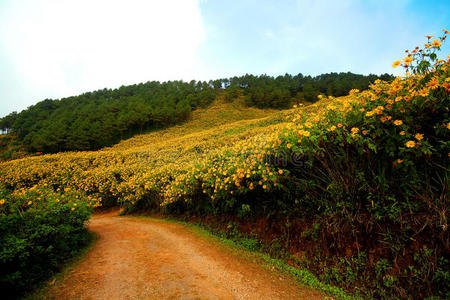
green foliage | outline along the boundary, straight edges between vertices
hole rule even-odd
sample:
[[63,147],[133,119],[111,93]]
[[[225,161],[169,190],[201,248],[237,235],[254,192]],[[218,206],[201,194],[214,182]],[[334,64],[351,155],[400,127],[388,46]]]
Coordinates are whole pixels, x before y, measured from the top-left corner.
[[392,78],[387,74],[380,76],[371,75],[366,76],[349,73],[332,73],[314,77],[299,75],[293,76],[289,75],[274,77],[264,75],[258,76],[248,75],[226,79],[220,79],[208,82],[194,81],[187,83],[182,81],[150,82],[121,87],[117,89],[104,89],[58,100],[47,99],[38,103],[19,113],[15,112],[0,119],[0,131],[14,134],[20,143],[19,149],[0,149],[0,159],[6,160],[18,157],[12,153],[24,147],[29,153],[54,153],[64,151],[96,150],[116,143],[135,134],[180,123],[190,118],[192,109],[209,106],[218,95],[224,94],[224,100],[230,102],[241,96],[245,96],[247,105],[263,108],[287,108],[299,100],[315,102],[319,93],[327,92],[335,96],[345,95],[352,88],[365,89],[376,78]]
[[264,260],[279,270],[292,275],[300,282],[306,286],[310,286],[328,294],[332,296],[337,299],[363,299],[358,296],[350,296],[346,293],[341,288],[334,286],[330,285],[319,280],[316,276],[305,269],[299,269],[289,265],[285,264],[283,260],[277,259],[272,258],[268,256],[263,256]]
[[243,93],[246,97],[246,103],[250,106],[256,106],[262,108],[287,108],[296,103],[307,102],[316,102],[318,94],[324,94],[337,97],[347,95],[351,89],[367,89],[370,83],[378,79],[391,81],[393,77],[387,74],[379,76],[373,75],[364,76],[348,72],[346,73],[335,73],[323,74],[315,77],[307,76],[300,74],[294,76],[287,74],[283,76],[273,77],[265,75],[258,76],[248,75],[223,80],[224,85],[230,85],[227,89],[226,99],[231,98],[228,94],[236,95],[239,88],[243,90]]
[[43,189],[36,189],[21,195],[11,195],[8,191],[0,190],[0,286],[2,296],[14,298],[33,288],[43,280],[48,278],[59,269],[64,261],[74,255],[81,248],[89,242],[89,235],[84,226],[91,213],[91,208],[85,203],[77,199],[73,193],[62,194]]
[[181,81],[164,82],[148,82],[143,84],[124,86],[113,90],[105,89],[59,100],[44,100],[19,113],[13,113],[0,120],[0,130],[14,134],[29,152],[52,153],[71,150],[95,150],[115,143],[136,133],[141,133],[145,130],[164,127],[184,121],[188,119],[193,108],[206,106],[214,100],[216,94],[207,84],[200,82],[186,83]]

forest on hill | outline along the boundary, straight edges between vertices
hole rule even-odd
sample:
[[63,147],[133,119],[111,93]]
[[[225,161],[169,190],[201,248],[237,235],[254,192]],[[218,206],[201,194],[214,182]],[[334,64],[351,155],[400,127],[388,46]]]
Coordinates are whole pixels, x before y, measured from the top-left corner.
[[223,96],[226,101],[240,97],[244,97],[246,105],[261,108],[286,108],[296,103],[315,102],[319,94],[338,97],[345,95],[352,89],[364,90],[377,79],[391,81],[393,77],[387,74],[379,75],[361,75],[348,73],[330,73],[313,77],[300,74],[293,76],[288,74],[276,77],[264,75],[257,76],[251,75],[206,81],[192,81],[188,82],[178,81],[161,82],[155,81],[126,86],[115,89],[105,89],[56,100],[46,99],[19,113],[14,112],[0,119],[0,130],[12,137],[0,141],[0,159],[6,160],[15,158],[15,152],[22,151],[29,153],[54,153],[64,151],[96,150],[106,146],[110,146],[137,133],[165,127],[185,121],[190,117],[191,111],[199,107],[207,107],[217,96]]

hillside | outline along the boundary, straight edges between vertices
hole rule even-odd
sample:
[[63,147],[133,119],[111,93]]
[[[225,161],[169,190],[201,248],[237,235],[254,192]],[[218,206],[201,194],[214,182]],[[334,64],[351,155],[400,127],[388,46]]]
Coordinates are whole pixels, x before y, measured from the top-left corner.
[[[249,95],[237,95],[231,99],[222,90],[210,106],[196,109],[184,122],[129,138],[113,146],[96,151],[70,152],[42,155],[0,163],[0,224],[5,230],[0,239],[5,241],[0,253],[4,253],[2,276],[7,288],[16,289],[38,277],[26,269],[15,270],[24,253],[41,277],[41,255],[52,261],[54,252],[61,251],[65,256],[74,243],[83,244],[86,238],[83,224],[89,217],[93,207],[121,207],[123,213],[148,212],[198,221],[228,236],[244,239],[252,247],[288,262],[299,275],[305,268],[318,277],[305,276],[305,284],[322,282],[335,285],[355,295],[370,298],[421,298],[431,296],[446,298],[450,297],[450,237],[448,229],[450,172],[450,57],[439,61],[436,54],[449,32],[445,31],[444,36],[432,42],[429,37],[424,49],[415,49],[394,66],[402,65],[409,73],[390,82],[376,79],[364,92],[353,88],[347,97],[336,97],[320,94],[313,104],[297,104],[286,110],[277,110],[248,105]],[[322,291],[340,298],[343,291],[322,286]],[[43,237],[30,240],[29,236]]]
[[[222,131],[227,132],[227,135],[232,135],[233,130],[241,131],[248,125],[257,123],[274,116],[279,111],[271,109],[261,109],[244,106],[242,99],[237,99],[233,102],[227,102],[217,99],[211,106],[193,111],[191,118],[185,123],[151,133],[141,135],[122,141],[107,150],[126,150],[138,148],[142,146],[158,145],[162,143],[172,144],[177,143],[183,144],[185,140],[194,140],[197,138],[207,140],[214,139]],[[223,139],[217,138],[218,143]]]
[[173,81],[163,82],[155,81],[84,93],[80,95],[55,100],[47,99],[39,102],[18,113],[14,112],[0,119],[0,130],[13,136],[17,147],[4,149],[0,144],[0,161],[21,157],[15,152],[24,150],[30,153],[55,153],[65,151],[76,151],[97,150],[144,132],[180,124],[189,119],[193,110],[207,107],[217,98],[232,101],[236,98],[240,98],[250,107],[281,109],[290,108],[295,102],[315,102],[319,93],[335,96],[345,95],[352,89],[367,89],[370,83],[377,79],[392,80],[391,75],[361,75],[350,73],[331,73],[313,77],[300,74],[293,76],[288,74],[276,77],[264,75],[258,76],[251,75],[206,81]]
[[[191,119],[183,124],[133,137],[110,147],[97,151],[69,152],[36,156],[1,163],[0,177],[4,185],[18,189],[33,185],[55,185],[83,190],[99,199],[103,199],[105,205],[112,205],[108,201],[120,204],[130,195],[123,189],[140,188],[147,174],[153,178],[153,174],[176,174],[190,169],[210,157],[244,141],[256,138],[267,140],[281,132],[294,113],[293,109],[283,111],[246,107],[240,99],[230,103],[218,100],[208,108],[195,110]],[[325,99],[300,109],[306,115],[313,115],[331,100]],[[139,179],[139,184],[133,187],[131,183]],[[344,103],[347,98],[333,100]],[[137,189],[131,194],[140,194]]]
[[[56,181],[63,186],[70,186],[74,188],[96,193],[100,199],[105,188],[101,183],[107,184],[110,189],[107,193],[118,193],[112,187],[119,189],[129,181],[147,171],[155,171],[161,168],[175,172],[179,169],[189,169],[195,162],[200,160],[212,152],[216,152],[222,147],[227,147],[239,141],[256,135],[272,133],[280,127],[280,123],[284,122],[283,116],[286,112],[273,111],[247,107],[238,101],[231,103],[217,101],[207,109],[198,109],[193,114],[192,119],[180,125],[142,135],[138,135],[109,148],[91,152],[71,152],[31,157],[2,163],[1,176],[4,184],[18,188],[29,186],[31,177],[34,184],[52,184]],[[74,171],[78,174],[77,178],[78,182],[72,182]],[[178,164],[174,170],[172,164]],[[18,173],[12,170],[21,170]]]

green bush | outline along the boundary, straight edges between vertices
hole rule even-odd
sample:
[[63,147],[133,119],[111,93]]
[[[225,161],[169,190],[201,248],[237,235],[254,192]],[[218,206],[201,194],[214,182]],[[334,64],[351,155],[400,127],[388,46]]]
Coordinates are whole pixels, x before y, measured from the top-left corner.
[[0,189],[0,288],[3,297],[12,298],[18,297],[52,275],[58,270],[63,262],[72,256],[82,247],[88,243],[90,237],[84,225],[89,218],[91,213],[90,205],[76,198],[76,194],[66,193],[57,193],[44,189],[36,189],[23,193],[12,194]]

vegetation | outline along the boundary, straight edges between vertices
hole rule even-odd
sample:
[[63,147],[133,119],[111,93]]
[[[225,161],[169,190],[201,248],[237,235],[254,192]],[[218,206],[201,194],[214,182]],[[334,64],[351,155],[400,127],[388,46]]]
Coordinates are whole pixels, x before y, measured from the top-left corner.
[[29,189],[10,193],[5,190],[0,190],[0,285],[3,297],[18,296],[29,291],[43,280],[48,278],[60,268],[62,264],[89,242],[90,236],[84,226],[85,221],[89,219],[91,211],[91,203],[79,199],[80,193],[67,190],[63,193],[54,192],[49,188],[35,187]]
[[31,157],[1,163],[0,180],[8,190],[23,191],[46,187],[57,193],[79,193],[79,198],[87,198],[95,205],[111,206],[120,205],[128,212],[140,210],[157,210],[173,215],[209,217],[237,222],[239,230],[254,232],[273,255],[285,248],[294,258],[291,264],[308,269],[326,283],[336,284],[349,291],[376,298],[421,298],[429,296],[450,298],[450,257],[448,225],[450,150],[450,68],[450,58],[439,60],[436,53],[445,39],[446,35],[436,40],[428,39],[424,49],[415,48],[393,66],[403,65],[409,73],[390,82],[378,79],[365,91],[352,90],[349,96],[337,98],[320,94],[316,103],[309,105],[298,104],[292,109],[280,111],[243,106],[240,102],[249,104],[251,86],[237,88],[236,100],[231,102],[226,90],[221,92],[224,99],[207,108],[196,110],[190,122],[131,138],[112,147],[95,152],[75,152]]
[[[390,83],[378,80],[366,92],[353,91],[347,102],[330,104],[308,117],[301,109],[294,113],[290,122],[282,132],[262,141],[255,139],[247,140],[204,161],[188,172],[179,175],[161,189],[156,184],[149,188],[163,192],[163,205],[169,213],[185,212],[205,214],[270,217],[286,224],[285,235],[296,229],[304,245],[314,244],[299,262],[321,272],[323,280],[335,282],[348,288],[363,286],[370,296],[381,297],[419,297],[435,295],[449,298],[449,236],[447,231],[450,139],[449,99],[450,85],[448,73],[450,61],[437,60],[436,53],[445,37],[426,44],[425,50],[416,48],[403,60],[403,65],[413,73]],[[301,221],[310,222],[310,226],[301,230]]]
[[[59,100],[44,100],[18,114],[14,112],[0,120],[0,130],[16,136],[16,147],[7,147],[0,145],[0,158],[7,159],[22,157],[19,152],[23,149],[30,153],[54,153],[64,151],[95,150],[114,144],[137,133],[181,123],[189,118],[193,109],[207,106],[217,97],[223,94],[225,99],[234,99],[240,95],[245,95],[247,105],[263,108],[289,108],[293,102],[316,101],[316,97],[320,92],[338,96],[347,94],[350,89],[355,88],[364,89],[379,76],[373,75],[366,76],[349,73],[332,73],[314,77],[299,75],[295,76],[287,75],[275,78],[264,75],[259,77],[248,75],[205,82],[192,81],[187,83],[181,81],[165,82],[149,82],[142,84],[121,87],[113,90],[105,89]],[[390,75],[384,74],[380,78],[390,79]]]
[[129,86],[124,86],[114,90],[101,90],[59,100],[44,100],[18,114],[14,113],[3,118],[0,123],[4,131],[14,134],[23,145],[28,152],[35,152],[52,153],[71,150],[93,150],[115,143],[125,137],[129,137],[134,133],[149,129],[158,128],[181,122],[188,118],[192,108],[210,104],[214,98],[214,92],[208,87],[194,82],[190,84],[176,81],[164,83],[154,82]]

